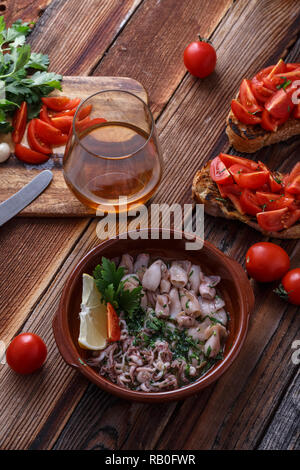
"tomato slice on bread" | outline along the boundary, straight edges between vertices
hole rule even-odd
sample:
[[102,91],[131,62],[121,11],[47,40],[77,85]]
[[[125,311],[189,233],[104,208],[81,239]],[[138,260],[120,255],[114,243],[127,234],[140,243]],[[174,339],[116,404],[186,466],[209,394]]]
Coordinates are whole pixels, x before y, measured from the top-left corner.
[[222,184],[229,184],[233,183],[233,179],[231,175],[227,169],[225,165],[219,157],[215,157],[212,161],[210,165],[210,175],[212,179],[212,180],[221,185]]
[[261,118],[260,117],[250,113],[245,106],[244,106],[238,101],[234,99],[231,103],[231,109],[236,118],[241,122],[245,124],[250,125],[260,124],[261,120]]

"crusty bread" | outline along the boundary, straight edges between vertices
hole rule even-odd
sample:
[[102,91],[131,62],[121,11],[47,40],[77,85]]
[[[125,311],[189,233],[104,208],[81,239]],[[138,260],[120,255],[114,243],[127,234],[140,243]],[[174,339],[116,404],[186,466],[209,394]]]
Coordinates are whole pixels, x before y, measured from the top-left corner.
[[299,135],[300,137],[300,119],[289,118],[284,124],[280,126],[276,132],[265,131],[260,125],[247,125],[238,121],[231,110],[226,121],[226,133],[229,139],[230,144],[239,152],[253,153],[259,150],[263,147],[286,140],[294,136]]
[[[234,208],[229,199],[222,200],[217,186],[211,178],[209,169],[210,167],[210,162],[208,162],[202,169],[195,174],[192,186],[192,197],[196,202],[204,204],[205,211],[209,214],[218,217],[223,217],[229,219],[236,219],[243,222],[267,236],[274,238],[287,239],[296,239],[300,238],[300,223],[296,223],[295,225],[283,230],[279,232],[265,232],[258,224],[255,218],[250,216],[241,214]],[[283,176],[278,173],[277,172],[278,177]]]

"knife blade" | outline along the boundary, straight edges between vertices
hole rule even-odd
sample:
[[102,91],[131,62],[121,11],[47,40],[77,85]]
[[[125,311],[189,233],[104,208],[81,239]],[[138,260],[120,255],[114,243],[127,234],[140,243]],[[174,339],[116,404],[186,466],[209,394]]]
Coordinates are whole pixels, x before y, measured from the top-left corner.
[[53,179],[53,173],[49,170],[44,170],[39,174],[35,177],[26,185],[20,190],[12,196],[0,204],[0,226],[1,226],[17,214],[29,204],[38,196],[42,193]]

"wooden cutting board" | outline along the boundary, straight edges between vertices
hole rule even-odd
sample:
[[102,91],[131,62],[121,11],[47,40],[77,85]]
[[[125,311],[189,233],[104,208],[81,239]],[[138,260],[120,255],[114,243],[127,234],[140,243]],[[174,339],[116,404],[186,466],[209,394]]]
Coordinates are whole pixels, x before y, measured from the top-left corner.
[[[23,210],[19,215],[25,217],[81,217],[94,215],[95,211],[85,206],[80,202],[76,198],[66,185],[63,175],[62,166],[64,147],[54,149],[56,153],[46,163],[39,165],[31,165],[22,163],[13,155],[4,163],[0,164],[0,202],[4,201],[20,189],[45,168],[53,171],[53,180],[47,189],[34,201]],[[141,84],[134,79],[122,77],[82,77],[70,76],[64,77],[62,85],[63,94],[69,97],[78,97],[85,99],[89,96],[98,91],[106,89],[117,89],[129,91],[142,98],[147,104],[148,100],[147,93]],[[11,140],[11,135],[0,136],[0,142],[4,141],[9,143],[13,153],[13,146]],[[26,144],[26,136],[24,136],[24,143]]]

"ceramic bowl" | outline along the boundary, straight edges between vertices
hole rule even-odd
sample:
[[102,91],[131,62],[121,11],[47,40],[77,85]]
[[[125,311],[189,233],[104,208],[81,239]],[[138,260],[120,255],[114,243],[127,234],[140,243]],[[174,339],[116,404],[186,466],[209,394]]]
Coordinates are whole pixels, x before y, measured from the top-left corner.
[[[59,350],[66,363],[77,370],[99,387],[107,392],[128,400],[147,402],[163,402],[182,399],[198,392],[220,378],[233,362],[239,353],[246,336],[248,325],[249,316],[254,304],[254,295],[249,281],[241,265],[224,254],[210,243],[205,241],[202,249],[195,251],[186,251],[186,238],[180,231],[181,239],[176,239],[173,231],[168,231],[171,239],[162,239],[162,231],[159,229],[160,234],[159,239],[132,239],[128,234],[109,239],[93,249],[82,259],[68,276],[62,293],[58,310],[53,320],[53,327],[55,339]],[[85,363],[91,353],[80,348],[77,341],[79,330],[79,317],[82,288],[82,273],[92,273],[95,266],[101,262],[101,256],[112,258],[127,253],[134,256],[144,251],[154,257],[174,259],[189,259],[195,264],[199,264],[205,273],[210,274],[221,275],[219,290],[226,303],[226,308],[230,315],[229,330],[229,337],[226,343],[224,354],[224,359],[211,368],[207,373],[194,382],[175,390],[158,392],[145,392],[129,390],[111,382]]]

